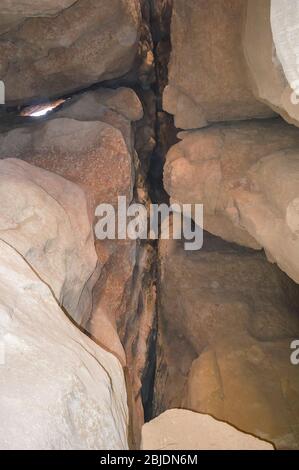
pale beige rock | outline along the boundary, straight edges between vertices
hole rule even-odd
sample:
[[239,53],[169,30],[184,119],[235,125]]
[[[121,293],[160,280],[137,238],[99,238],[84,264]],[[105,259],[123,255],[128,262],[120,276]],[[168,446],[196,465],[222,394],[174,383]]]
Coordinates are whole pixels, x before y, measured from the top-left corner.
[[74,4],[77,0],[2,0],[1,4],[0,21],[0,30],[2,34],[28,17],[52,16],[56,15],[64,9],[69,7]]
[[232,191],[234,210],[238,210],[239,216],[238,225],[243,227],[264,247],[270,261],[277,263],[279,267],[299,284],[299,233],[298,229],[299,223],[299,212],[298,208],[299,194],[299,149],[295,151],[286,151],[270,155],[257,163],[248,173],[245,185],[241,185]]
[[299,5],[298,1],[290,2],[286,0],[271,0],[271,26],[273,34],[273,38],[277,54],[283,69],[286,78],[290,86],[294,81],[298,80],[299,73],[298,60],[298,48],[297,44],[298,38],[299,14]]
[[53,15],[75,3],[76,0],[2,0],[1,5],[1,16],[9,15],[13,14],[18,15],[23,18],[29,17]]
[[156,377],[155,386],[155,416],[167,409],[181,407],[203,413],[207,413],[244,431],[274,443],[280,449],[297,449],[299,445],[298,425],[299,421],[299,375],[296,367],[291,364],[291,341],[299,336],[298,298],[299,287],[275,266],[270,264],[262,253],[232,245],[205,233],[203,249],[197,252],[185,252],[181,242],[160,241],[159,321]]
[[[31,10],[32,1],[16,9],[13,1],[8,3],[4,13],[0,12],[0,29],[2,33],[0,47],[0,77],[6,84],[6,103],[23,102],[36,98],[43,99],[69,93],[77,89],[86,87],[97,82],[122,76],[130,70],[138,50],[140,19],[140,6],[138,0],[79,0],[75,2],[67,1],[56,3],[49,9],[49,2],[40,2]],[[16,14],[17,22],[9,17]]]
[[[142,106],[136,94],[128,88],[120,88],[115,90],[105,89],[84,93],[67,101],[60,111],[47,116],[47,120],[38,120],[0,134],[0,158],[13,155],[59,174],[78,184],[84,189],[90,208],[90,220],[96,223],[95,208],[99,203],[109,203],[117,206],[117,196],[126,196],[128,205],[132,200],[134,185],[139,192],[142,185],[138,160],[134,146],[135,133],[132,122],[141,118],[143,113]],[[132,240],[96,240],[96,250],[101,270],[99,278],[93,289],[93,312],[88,318],[84,318],[81,325],[89,331],[95,341],[117,356],[123,365],[128,367],[131,382],[133,409],[136,414],[135,425],[136,446],[138,446],[138,436],[143,419],[143,413],[140,393],[142,376],[147,363],[148,345],[155,308],[155,289],[153,277],[153,249],[146,243],[141,244]],[[145,190],[143,200],[147,203],[147,195]]]
[[253,436],[241,432],[226,423],[218,421],[209,415],[205,415],[182,409],[173,409],[167,411],[143,426],[142,433],[142,449],[145,450],[247,450],[274,450],[272,445]]
[[204,207],[204,228],[228,241],[255,248],[264,247],[271,260],[276,262],[282,270],[299,283],[299,240],[296,227],[298,215],[296,201],[299,196],[299,134],[296,128],[287,125],[278,119],[271,121],[253,122],[216,126],[195,132],[181,133],[182,141],[171,149],[167,156],[164,174],[164,182],[166,190],[170,194],[172,202],[187,203],[202,203]]
[[[125,383],[122,369],[116,358],[103,350],[75,327],[62,311],[48,286],[44,283],[17,250],[0,240],[0,339],[1,345],[0,382],[1,399],[0,408],[0,448],[14,450],[76,450],[83,449],[94,450],[105,449],[124,450],[128,448],[127,437],[128,415]],[[20,162],[20,167],[26,166]],[[36,232],[36,237],[42,233]]]
[[83,121],[105,121],[109,112],[112,114],[114,111],[114,118],[117,114],[128,121],[134,122],[143,118],[143,110],[142,105],[137,95],[131,88],[120,87],[116,89],[100,88],[96,91],[89,91],[82,94],[67,101],[65,107],[54,117],[65,117]]
[[24,258],[36,273],[51,289],[56,299],[79,324],[83,318],[88,318],[91,312],[92,302],[91,292],[99,274],[97,270],[97,260],[92,229],[88,216],[86,199],[82,190],[72,183],[59,176],[55,175],[17,159],[0,160],[0,195],[1,199],[0,214],[0,239],[16,249]]
[[171,33],[172,52],[169,68],[169,83],[164,92],[164,109],[168,112],[175,115],[175,127],[186,129],[203,127],[212,122],[246,119],[256,117],[269,117],[273,112],[254,97],[248,77],[242,46],[242,35],[247,4],[247,0],[218,0],[211,2],[207,0],[174,0]]
[[299,21],[298,6],[297,1],[279,0],[250,0],[248,4],[244,31],[243,44],[244,53],[248,67],[248,71],[255,96],[280,114],[287,121],[298,126],[299,118],[298,97],[294,90],[298,90],[298,65],[296,45],[297,25]]
[[[116,205],[118,195],[126,196],[129,202],[132,198],[134,181],[133,177],[134,167],[131,154],[121,131],[110,125],[100,121],[82,121],[66,118],[59,118],[14,129],[0,136],[0,152],[1,158],[14,156],[60,175],[77,184],[84,190],[87,198],[89,211],[89,223],[93,224],[96,206],[101,203],[108,203]],[[136,254],[136,245],[125,241],[119,244],[107,241],[96,243],[97,252],[102,271],[99,282],[103,279],[104,285],[107,285],[107,274],[105,266],[109,267],[110,289],[105,292],[102,286],[101,306],[94,303],[93,307],[110,316],[110,320],[115,326],[117,310],[120,306],[125,286],[132,276]],[[103,346],[117,344],[117,348],[112,350],[125,362],[123,349],[115,331],[113,339],[102,328],[101,336],[97,338],[100,342],[104,339]],[[82,318],[82,326],[86,326],[90,316]],[[118,262],[114,266],[114,259],[118,257]],[[76,201],[75,197],[72,202]]]
[[[85,191],[89,205],[91,222],[95,221],[95,209],[101,202],[117,206],[118,196],[126,196],[128,205],[132,200],[135,176],[133,137],[130,121],[119,112],[118,107],[124,111],[130,95],[131,101],[126,113],[136,119],[141,116],[142,108],[137,96],[130,90],[122,89],[118,91],[104,90],[84,94],[77,99],[71,101],[57,114],[50,116],[51,120],[33,123],[26,126],[17,128],[0,135],[0,154],[2,158],[12,155],[63,176],[81,186]],[[131,282],[138,253],[137,242],[129,240],[119,241],[96,241],[96,249],[102,270],[94,291],[94,306],[92,318],[85,318],[84,324],[99,343],[115,353],[122,363],[126,363],[125,354],[118,335],[116,323],[122,315],[126,315],[129,298],[131,294],[126,288]],[[108,101],[112,101],[113,110],[109,107]],[[118,94],[118,105],[113,101]],[[125,100],[121,101],[122,96]]]
[[[95,207],[102,202],[116,204],[118,195],[127,196],[131,201],[133,189],[133,171],[134,167],[131,154],[126,141],[122,133],[118,128],[99,120],[100,115],[104,118],[110,109],[97,103],[95,96],[91,97],[87,93],[78,101],[72,102],[50,120],[38,121],[2,133],[0,137],[1,142],[0,147],[1,158],[12,156],[26,161],[60,175],[81,186],[84,190],[88,199],[90,214],[90,221],[93,222]],[[129,125],[126,129],[128,143],[132,143]],[[85,120],[89,111],[92,120]],[[113,117],[118,117],[117,112]],[[74,113],[75,120],[71,117]]]

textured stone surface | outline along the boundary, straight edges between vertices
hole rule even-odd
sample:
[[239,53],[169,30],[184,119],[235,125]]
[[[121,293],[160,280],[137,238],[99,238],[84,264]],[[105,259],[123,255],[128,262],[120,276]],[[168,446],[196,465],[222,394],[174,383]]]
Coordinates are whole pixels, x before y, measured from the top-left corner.
[[299,134],[297,129],[279,120],[265,121],[216,126],[198,131],[180,134],[183,140],[169,151],[164,172],[164,184],[171,197],[172,202],[204,204],[204,225],[205,229],[229,241],[254,248],[264,247],[271,260],[276,262],[290,277],[299,283],[298,234],[298,217],[297,200],[299,196]]
[[30,17],[48,15],[53,15],[75,3],[76,0],[2,0],[1,5],[1,15],[18,15],[23,18]]
[[[12,155],[59,174],[80,185],[85,191],[90,206],[90,220],[94,221],[95,207],[101,203],[109,203],[116,206],[118,195],[126,196],[129,204],[133,197],[134,169],[133,138],[130,121],[117,112],[100,102],[99,96],[104,95],[107,101],[109,92],[104,90],[98,93],[84,94],[77,100],[72,100],[57,114],[51,116],[51,120],[34,122],[23,127],[17,128],[1,135],[1,157]],[[136,256],[136,244],[129,241],[111,241],[96,242],[97,255],[103,270],[95,288],[93,318],[88,327],[97,340],[115,353],[125,363],[124,351],[116,331],[116,316],[122,314],[127,306],[122,302],[126,285],[130,280],[133,272]],[[133,114],[134,106],[130,106],[127,112]]]
[[2,0],[1,4],[0,23],[0,32],[3,33],[14,27],[19,23],[27,18],[45,16],[55,16],[64,9],[69,7],[74,4],[77,0]]
[[254,97],[247,75],[246,65],[242,47],[242,38],[243,24],[247,6],[247,0],[216,0],[212,2],[208,0],[174,0],[171,33],[172,52],[169,68],[169,83],[164,92],[164,109],[175,116],[176,127],[186,129],[203,127],[212,122],[270,116],[273,112]]
[[297,368],[290,363],[291,341],[299,335],[298,297],[299,287],[276,267],[270,264],[262,254],[224,242],[220,239],[205,233],[203,250],[196,252],[185,252],[180,242],[160,242],[159,323],[158,354],[155,389],[155,411],[158,415],[166,409],[180,407],[209,414],[238,428],[272,442],[279,448],[299,448],[298,426],[299,420],[299,378]]
[[[66,94],[76,89],[86,87],[97,82],[122,76],[130,69],[136,55],[139,41],[140,9],[138,0],[113,0],[109,1],[89,0],[79,0],[75,2],[68,1],[52,3],[51,9],[48,1],[36,3],[32,10],[32,2],[22,2],[16,10],[15,2],[8,2],[5,9],[0,15],[0,29],[3,33],[0,42],[0,78],[5,81],[7,102],[27,101],[34,98],[44,98]],[[11,15],[15,15],[15,19]]]
[[[95,208],[99,203],[109,203],[116,206],[118,196],[126,196],[128,205],[136,197],[147,204],[147,196],[140,173],[139,163],[134,147],[135,134],[133,121],[140,119],[143,113],[140,101],[132,89],[120,88],[116,90],[104,89],[86,93],[67,101],[61,110],[49,116],[47,120],[32,122],[4,133],[0,134],[0,158],[13,155],[59,174],[80,185],[85,191],[89,204],[91,221],[93,221]],[[146,367],[148,350],[147,346],[154,316],[155,300],[155,291],[152,266],[154,258],[153,249],[145,243],[141,243],[130,240],[96,240],[96,250],[101,268],[100,276],[93,290],[93,314],[82,323],[99,344],[115,354],[124,366],[128,366],[133,397],[128,397],[134,404],[135,439],[143,421],[140,389],[142,376]]]
[[239,431],[226,423],[218,421],[209,415],[205,415],[182,409],[173,409],[165,412],[155,419],[144,425],[142,431],[142,449],[145,450],[242,450],[274,450],[272,445],[257,438]]
[[[126,196],[129,204],[133,196],[134,174],[133,136],[130,122],[116,111],[101,103],[96,93],[82,95],[79,100],[69,101],[60,113],[51,116],[51,120],[34,122],[25,126],[14,129],[1,135],[1,158],[12,155],[59,174],[80,185],[85,191],[89,204],[91,221],[93,221],[96,206],[101,203],[117,204],[118,195]],[[110,304],[111,310],[116,308],[116,303],[120,301],[125,284],[132,273],[135,255],[135,247],[125,241],[120,243],[122,251],[115,256],[122,259],[118,261],[118,275],[121,279],[121,286],[114,282],[114,292],[110,291],[110,298],[105,300],[103,311]],[[104,269],[106,263],[111,264],[111,259],[118,246],[116,242],[97,242],[97,250],[100,261]],[[127,112],[133,114],[133,106],[130,106]],[[107,93],[103,90],[99,95]],[[110,266],[110,271],[116,269]]]
[[297,2],[273,0],[251,0],[248,2],[243,41],[244,53],[248,67],[248,75],[251,81],[251,85],[256,97],[281,115],[285,120],[298,126],[299,119],[298,98],[293,90],[298,90],[298,72],[296,44],[297,27],[299,14]]
[[0,218],[0,239],[15,248],[23,257],[41,279],[49,286],[57,300],[77,322],[81,323],[84,318],[88,318],[91,312],[92,300],[91,291],[98,277],[97,266],[97,260],[92,229],[87,210],[86,198],[82,190],[72,183],[60,177],[16,159],[0,160],[0,193],[1,197]]
[[138,97],[132,89],[124,87],[120,87],[116,89],[100,88],[93,92],[91,91],[83,93],[68,100],[63,110],[59,111],[59,114],[55,116],[71,118],[82,121],[104,121],[109,115],[115,117],[115,121],[118,114],[120,123],[122,118],[128,121],[134,122],[143,118],[143,110],[142,105]]
[[1,240],[0,245],[0,339],[1,343],[0,386],[1,395],[0,418],[0,449],[46,450],[61,449],[109,449],[122,450],[127,449],[127,431],[128,417],[125,385],[122,368],[116,358],[103,350],[77,329],[64,314],[49,288],[40,278],[18,251]]
[[278,1],[280,0],[271,0],[271,25],[276,52],[281,64],[288,83],[291,85],[293,81],[298,80],[299,67],[298,66],[298,51],[297,44],[299,20],[299,5],[297,1],[293,2],[289,2],[286,0]]
[[[86,193],[90,204],[93,210],[100,202],[116,203],[118,193],[131,198],[133,182],[132,178],[133,166],[130,153],[122,134],[118,129],[100,121],[84,122],[75,119],[61,118],[17,128],[1,135],[1,156],[5,158],[11,156],[22,159],[56,173],[86,188]],[[109,193],[109,200],[105,199]]]

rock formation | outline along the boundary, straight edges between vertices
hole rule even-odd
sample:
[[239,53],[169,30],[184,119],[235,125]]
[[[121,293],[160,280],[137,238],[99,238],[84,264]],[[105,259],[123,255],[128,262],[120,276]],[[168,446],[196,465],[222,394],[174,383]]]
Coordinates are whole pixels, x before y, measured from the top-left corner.
[[299,396],[299,379],[297,371],[290,361],[290,342],[299,335],[299,287],[276,267],[268,263],[263,254],[228,243],[205,233],[203,249],[197,252],[185,252],[181,242],[160,241],[160,270],[158,352],[155,393],[155,413],[159,414],[166,409],[181,407],[208,414],[233,425],[239,429],[274,443],[279,448],[298,448]]
[[169,82],[164,92],[164,109],[168,112],[175,115],[175,127],[185,129],[200,128],[214,122],[262,117],[268,117],[273,113],[254,97],[247,75],[246,63],[241,45],[242,41],[242,28],[248,0],[219,0],[211,2],[207,0],[174,0],[171,30],[171,42],[172,46],[171,59],[169,67]]
[[273,445],[241,432],[225,423],[216,420],[210,416],[192,412],[187,410],[177,409],[173,409],[165,412],[155,419],[143,426],[142,433],[142,449],[147,450],[161,450],[165,451],[182,450],[273,450]]
[[[299,397],[298,371],[291,361],[291,342],[299,338],[299,190],[298,71],[297,48],[299,0],[2,0],[0,15],[0,95],[5,91],[6,104],[0,107],[0,356],[1,367],[0,448],[118,449],[139,448],[143,422],[161,415],[143,428],[143,447],[174,448],[272,448],[245,432],[275,444],[278,449],[298,449]],[[149,209],[151,203],[204,204],[204,248],[196,252],[184,251],[183,241],[115,239],[95,240],[96,209],[101,202],[118,208],[118,197],[125,196],[127,206],[137,201]],[[176,430],[193,428],[194,432],[178,440]]]
[[[118,196],[126,196],[128,206],[135,196],[134,187],[137,192],[136,197],[146,202],[147,197],[134,145],[134,131],[132,123],[141,119],[143,115],[142,106],[137,96],[132,90],[123,87],[115,90],[103,89],[85,93],[67,101],[62,109],[42,122],[34,121],[0,134],[0,157],[5,158],[11,155],[56,173],[80,185],[88,199],[91,221],[94,220],[96,207],[101,203],[111,204],[117,208]],[[117,356],[124,366],[128,365],[133,385],[133,393],[138,405],[133,407],[139,411],[136,427],[140,428],[143,421],[143,416],[140,392],[141,388],[141,378],[146,367],[147,355],[147,344],[154,318],[155,308],[155,288],[153,282],[153,266],[154,254],[151,245],[129,240],[96,240],[96,246],[101,272],[93,291],[93,314],[85,317],[79,323],[88,330],[96,341]],[[134,358],[133,350],[138,350],[138,357]]]
[[97,82],[118,77],[128,72],[134,61],[138,48],[141,18],[139,0],[88,0],[70,1],[64,0],[63,2],[35,1],[27,2],[26,8],[16,7],[17,1],[5,2],[4,12],[1,11],[0,20],[1,39],[0,44],[0,75],[6,86],[6,102],[20,102],[66,94]]
[[220,125],[197,131],[180,133],[182,141],[172,148],[167,155],[164,173],[164,183],[172,202],[204,204],[204,226],[206,230],[227,240],[254,248],[264,247],[271,261],[277,262],[281,269],[299,283],[299,263],[298,212],[297,205],[299,181],[299,135],[297,129],[277,120],[257,122],[257,121]]
[[26,261],[45,284],[49,286],[58,303],[63,306],[72,317],[79,323],[90,316],[92,307],[92,297],[91,292],[99,275],[99,271],[97,267],[97,258],[94,247],[94,239],[91,225],[87,212],[87,205],[85,195],[80,188],[68,181],[56,175],[32,166],[25,162],[15,159],[0,160],[0,192],[1,196],[0,219],[0,239],[16,250]]
[[257,99],[265,103],[289,122],[298,126],[299,121],[298,100],[298,54],[295,47],[296,41],[296,25],[298,21],[298,7],[296,2],[273,0],[248,0],[243,40],[243,47],[252,89]]
[[[60,307],[61,303],[66,307],[78,304],[78,293],[84,291],[86,280],[85,270],[94,268],[96,257],[88,220],[85,199],[81,190],[60,177],[17,160],[5,160],[0,163],[1,210],[0,273],[0,311],[1,370],[0,449],[126,449],[128,420],[125,386],[123,371],[117,359],[90,340],[70,321]],[[71,200],[76,200],[77,206],[73,207]]]

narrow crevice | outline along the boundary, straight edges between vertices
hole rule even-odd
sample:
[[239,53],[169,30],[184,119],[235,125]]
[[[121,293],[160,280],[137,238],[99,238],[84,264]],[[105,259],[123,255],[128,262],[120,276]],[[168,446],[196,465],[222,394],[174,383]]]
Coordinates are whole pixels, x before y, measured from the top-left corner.
[[152,86],[152,90],[155,96],[156,102],[155,130],[156,144],[151,158],[148,176],[149,191],[151,199],[153,203],[169,203],[169,196],[164,189],[163,178],[163,171],[166,153],[173,144],[177,142],[173,116],[163,111],[163,95],[164,89],[168,82],[168,66],[170,58],[171,48],[170,30],[173,2],[173,0],[149,0],[150,12],[150,26],[152,34],[153,44],[153,49],[156,79]]
[[[155,145],[150,156],[149,164],[147,168],[147,185],[150,199],[152,203],[160,204],[162,203],[169,204],[169,196],[164,189],[163,178],[163,172],[166,154],[170,147],[177,142],[173,116],[163,111],[163,106],[162,101],[164,89],[168,81],[168,66],[171,51],[170,30],[172,12],[173,0],[148,0],[147,19],[151,31],[154,60],[155,79],[151,85],[151,96],[154,97],[154,122],[153,129]],[[142,377],[142,387],[141,391],[145,422],[150,421],[154,415],[154,389],[155,383],[157,338],[158,330],[159,286],[159,274],[158,241],[154,242],[156,266],[155,272],[157,277],[156,282],[157,297],[156,298],[156,315],[148,344],[148,357],[147,364]]]
[[154,412],[153,403],[154,405],[154,386],[155,382],[156,362],[157,354],[156,354],[158,326],[157,316],[156,315],[154,322],[151,333],[148,343],[148,360],[143,374],[142,381],[141,395],[144,412],[144,421],[149,422],[153,418]]

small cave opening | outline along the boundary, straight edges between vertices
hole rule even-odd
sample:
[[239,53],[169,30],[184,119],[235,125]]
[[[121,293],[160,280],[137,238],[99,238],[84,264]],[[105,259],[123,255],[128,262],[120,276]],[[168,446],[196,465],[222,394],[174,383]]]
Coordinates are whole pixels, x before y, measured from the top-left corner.
[[19,116],[26,117],[31,117],[33,118],[38,117],[42,117],[48,115],[56,109],[56,110],[60,109],[61,105],[66,101],[64,99],[60,99],[53,102],[48,103],[44,103],[36,105],[28,106],[24,107],[20,112]]

